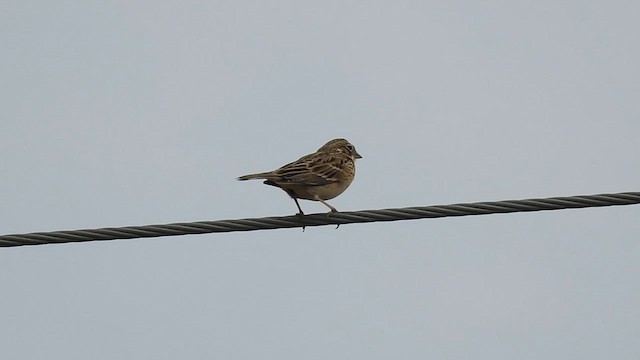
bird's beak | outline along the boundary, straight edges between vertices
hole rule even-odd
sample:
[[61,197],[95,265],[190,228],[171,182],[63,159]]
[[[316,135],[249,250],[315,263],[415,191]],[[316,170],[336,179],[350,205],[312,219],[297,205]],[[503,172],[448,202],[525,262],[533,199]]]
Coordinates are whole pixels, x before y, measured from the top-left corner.
[[355,159],[360,159],[363,157],[358,153],[356,152],[358,151],[354,151],[354,155]]

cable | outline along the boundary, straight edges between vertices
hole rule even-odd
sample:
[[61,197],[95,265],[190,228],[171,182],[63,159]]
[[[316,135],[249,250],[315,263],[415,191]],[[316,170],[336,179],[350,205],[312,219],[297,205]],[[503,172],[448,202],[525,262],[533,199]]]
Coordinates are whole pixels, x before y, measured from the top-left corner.
[[6,235],[0,236],[0,247],[76,242],[154,237],[241,231],[246,231],[315,226],[406,220],[501,213],[524,212],[638,204],[640,203],[640,192],[624,192],[626,193],[590,195],[490,202],[466,203],[459,204],[389,209],[314,214],[302,216],[273,217],[181,223],[158,225],[135,226],[116,228],[107,228]]

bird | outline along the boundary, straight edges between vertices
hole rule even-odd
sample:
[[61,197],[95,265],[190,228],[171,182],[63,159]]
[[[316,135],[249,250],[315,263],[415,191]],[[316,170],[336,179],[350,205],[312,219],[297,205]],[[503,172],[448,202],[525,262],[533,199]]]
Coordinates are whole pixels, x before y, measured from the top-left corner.
[[313,153],[304,156],[275,170],[266,172],[244,175],[237,178],[239,180],[264,179],[264,184],[277,187],[285,191],[294,201],[299,211],[298,216],[304,216],[303,212],[298,201],[300,199],[319,201],[330,209],[330,213],[339,211],[325,200],[332,199],[343,193],[351,184],[355,175],[355,160],[362,158],[353,145],[345,139],[338,138],[329,141]]

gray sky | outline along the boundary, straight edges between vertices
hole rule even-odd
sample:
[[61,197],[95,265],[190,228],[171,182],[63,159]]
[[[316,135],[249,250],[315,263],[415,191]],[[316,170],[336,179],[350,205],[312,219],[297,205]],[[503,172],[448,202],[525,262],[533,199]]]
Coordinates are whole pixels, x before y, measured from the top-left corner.
[[[257,182],[236,182],[237,175],[273,169],[314,150],[333,137],[346,137],[363,154],[353,186],[331,203],[341,211],[639,190],[640,79],[639,4],[633,1],[490,1],[371,2],[125,1],[10,1],[1,4],[0,111],[0,234],[294,214],[295,206],[285,193]],[[423,359],[637,359],[640,354],[640,207],[621,207],[399,222],[283,230],[0,249],[0,347],[6,359]],[[323,204],[302,201],[306,213],[325,212]]]

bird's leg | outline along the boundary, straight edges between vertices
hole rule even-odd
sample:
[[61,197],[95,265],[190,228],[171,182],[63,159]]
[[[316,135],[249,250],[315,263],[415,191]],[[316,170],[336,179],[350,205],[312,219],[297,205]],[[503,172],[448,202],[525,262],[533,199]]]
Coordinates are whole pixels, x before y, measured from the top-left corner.
[[294,202],[295,200],[296,205],[299,210],[298,216],[303,216],[305,215],[301,208],[297,199],[298,198],[293,197]]
[[315,198],[316,200],[321,202],[322,203],[326,206],[330,208],[330,212],[329,215],[332,212],[338,212],[338,210],[334,207],[329,204],[325,201],[321,199],[316,195]]
[[[325,201],[320,198],[316,194],[315,198],[316,200],[321,202],[322,203],[326,206],[330,208],[330,212],[328,214],[327,212],[327,217],[330,217],[330,214],[334,212],[338,212],[338,210],[334,207],[329,204]],[[340,224],[337,224],[336,230],[338,227],[339,229]]]
[[298,207],[299,211],[299,213],[295,215],[298,216],[301,222],[303,222],[303,226],[302,227],[304,233],[305,229],[305,226],[303,220],[304,214],[301,208],[297,199],[298,198],[292,197],[295,202],[297,207]]

